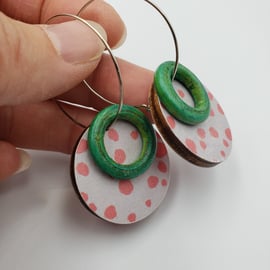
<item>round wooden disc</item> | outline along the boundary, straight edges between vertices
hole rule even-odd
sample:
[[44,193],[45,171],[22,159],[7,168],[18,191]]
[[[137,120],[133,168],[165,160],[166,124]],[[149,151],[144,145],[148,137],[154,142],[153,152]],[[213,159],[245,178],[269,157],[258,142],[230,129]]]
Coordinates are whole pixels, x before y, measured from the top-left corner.
[[[204,167],[209,167],[214,166],[224,161],[229,156],[232,145],[232,137],[229,125],[222,108],[211,92],[207,89],[211,107],[210,114],[207,120],[195,126],[190,126],[176,120],[164,107],[161,103],[154,88],[152,87],[149,100],[153,120],[165,141],[180,155],[185,159],[196,165]],[[193,101],[187,90],[179,83],[174,85],[175,90],[184,101],[190,105],[192,105]]]
[[[163,200],[167,192],[169,184],[169,160],[167,150],[164,143],[157,133],[157,152],[154,161],[148,170],[141,175],[133,179],[122,180],[114,179],[110,176],[102,172],[95,164],[88,149],[87,139],[88,129],[83,133],[74,150],[71,166],[71,173],[74,187],[81,201],[86,208],[99,217],[110,222],[118,224],[130,224],[142,220],[154,212]],[[118,163],[128,164],[136,160],[141,148],[141,142],[139,132],[130,124],[123,121],[118,121],[105,133],[104,142],[107,150],[110,156]]]

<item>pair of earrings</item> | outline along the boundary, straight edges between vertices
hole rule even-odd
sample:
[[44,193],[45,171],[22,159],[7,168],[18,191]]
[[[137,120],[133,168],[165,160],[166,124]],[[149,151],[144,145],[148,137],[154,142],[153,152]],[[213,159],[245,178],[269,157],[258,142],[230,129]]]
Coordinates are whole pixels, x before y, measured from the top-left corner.
[[[158,7],[148,0],[144,0],[151,5],[161,14],[168,24],[173,35],[176,49],[176,60],[163,63],[156,70],[147,108],[151,113],[156,130],[139,108],[123,104],[123,89],[121,73],[116,59],[107,43],[95,29],[78,15],[94,0],[86,3],[77,15],[62,14],[52,17],[67,16],[80,21],[92,29],[99,37],[112,57],[120,83],[120,102],[107,107],[99,112],[89,127],[83,132],[74,149],[71,162],[71,174],[74,188],[84,206],[94,214],[103,219],[116,224],[130,224],[144,219],[156,210],[166,195],[170,181],[168,152],[163,139],[181,156],[196,165],[204,167],[214,166],[224,161],[230,153],[232,138],[228,122],[220,105],[211,93],[189,69],[178,63],[178,48],[176,36],[167,18]],[[83,82],[99,96],[85,81]],[[111,102],[103,98],[107,102]]]

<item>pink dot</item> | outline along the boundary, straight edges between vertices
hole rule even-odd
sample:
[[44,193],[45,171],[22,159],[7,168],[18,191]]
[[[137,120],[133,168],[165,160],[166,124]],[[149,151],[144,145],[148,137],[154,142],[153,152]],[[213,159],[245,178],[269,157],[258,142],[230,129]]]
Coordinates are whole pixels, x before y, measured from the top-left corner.
[[105,218],[112,220],[113,219],[117,216],[117,214],[115,206],[111,205],[109,206],[105,209],[105,210],[104,214]]
[[186,145],[192,152],[196,154],[197,153],[197,149],[196,145],[194,141],[190,139],[186,139]]
[[93,210],[91,211],[96,212],[97,210],[97,208],[95,204],[94,203],[90,203],[88,206],[90,210]]
[[168,185],[168,181],[165,179],[163,179],[161,183],[163,187],[166,187]]
[[232,136],[230,128],[227,128],[225,131],[226,136],[231,142],[232,140]]
[[204,129],[202,128],[198,128],[197,131],[198,136],[202,139],[204,139],[206,137],[206,133]]
[[88,148],[87,140],[83,139],[82,139],[79,144],[77,148],[77,151],[76,152],[80,154],[81,153],[85,152]]
[[217,106],[217,108],[220,114],[224,115],[224,112],[221,106],[220,105],[219,103]]
[[145,201],[145,205],[150,208],[152,206],[152,202],[149,198],[149,200]]
[[85,202],[87,202],[89,197],[88,198],[88,194],[84,192],[81,192],[81,196]]
[[138,139],[139,135],[139,132],[135,130],[131,132],[130,135],[134,140]]
[[130,222],[135,222],[136,220],[136,214],[135,213],[131,213],[130,215],[129,213],[128,220]]
[[119,190],[120,192],[125,195],[129,195],[133,192],[134,188],[132,182],[129,180],[123,180],[119,181],[119,186],[118,184]]
[[208,96],[210,100],[213,100],[214,98],[212,93],[208,91]]
[[78,164],[77,163],[76,169],[79,174],[83,176],[88,176],[89,174],[89,169],[87,164],[83,162],[82,162]]
[[158,158],[162,158],[167,155],[167,150],[165,144],[161,142],[158,142],[157,146],[157,150],[156,157]]
[[200,141],[200,145],[203,150],[205,150],[207,148],[207,144],[203,141]]
[[159,161],[158,166],[159,171],[163,173],[166,173],[167,171],[167,166],[165,162],[161,161]]
[[181,98],[184,98],[185,97],[185,93],[181,88],[180,90],[179,88],[178,93]]
[[221,156],[225,158],[226,156],[225,152],[223,151],[220,152]]
[[119,140],[119,136],[117,131],[113,128],[110,128],[108,131],[108,136],[112,141],[116,141],[115,142]]
[[219,137],[219,133],[218,132],[214,127],[210,127],[209,130],[210,133],[212,137],[217,138]]
[[150,176],[148,179],[148,184],[149,188],[155,188],[158,184],[159,180],[158,177],[154,176]]
[[122,149],[117,149],[116,151],[115,149],[114,158],[114,159],[117,163],[122,164],[124,163],[126,159],[126,155],[124,150]]
[[228,141],[224,139],[223,142],[223,143],[225,147],[229,147],[229,145]]
[[215,113],[213,109],[211,109],[210,112],[210,116],[213,117],[215,116]]
[[167,122],[168,122],[170,127],[173,129],[175,128],[176,124],[175,120],[172,116],[168,116],[167,118]]

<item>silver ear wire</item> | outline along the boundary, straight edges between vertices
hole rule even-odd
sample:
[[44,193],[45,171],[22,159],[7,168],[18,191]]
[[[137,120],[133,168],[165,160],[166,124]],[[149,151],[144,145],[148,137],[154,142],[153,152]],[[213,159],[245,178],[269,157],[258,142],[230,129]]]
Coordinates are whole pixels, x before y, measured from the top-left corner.
[[[161,10],[157,5],[152,2],[148,0],[143,0],[146,2],[156,9],[162,17],[163,17],[170,29],[171,33],[172,34],[175,48],[175,64],[172,79],[173,81],[176,75],[179,59],[179,50],[178,41],[174,30],[171,23],[169,21],[167,16]],[[93,1],[95,0],[91,0]]]
[[[116,121],[117,121],[119,114],[121,111],[123,106],[124,98],[123,83],[120,69],[117,61],[115,56],[114,56],[110,47],[107,42],[97,30],[88,22],[82,18],[77,15],[70,14],[66,13],[62,13],[64,14],[59,14],[52,17],[47,21],[47,23],[54,19],[61,17],[67,17],[72,18],[79,21],[84,24],[92,30],[98,37],[102,42],[108,51],[113,61],[116,70],[119,83],[120,94],[118,110],[115,118],[112,124],[111,125]],[[99,97],[103,100],[108,102],[112,104],[113,103],[109,101],[96,92],[86,81],[87,80],[83,80],[83,81],[90,90]],[[65,114],[67,116],[75,123],[80,125],[84,127],[85,126],[81,124],[66,112],[63,108],[59,102],[57,103],[60,108]],[[95,0],[91,0],[81,9],[79,13],[81,13],[83,10],[85,8]]]
[[[120,69],[117,61],[115,56],[113,55],[112,50],[105,39],[101,35],[93,26],[84,19],[80,17],[82,12],[92,3],[96,0],[89,0],[81,8],[76,15],[65,13],[56,15],[50,18],[47,23],[54,19],[61,17],[69,17],[79,21],[84,24],[92,30],[99,38],[109,53],[113,61],[117,74],[119,81],[120,95],[119,100],[119,104],[117,113],[115,119],[112,124],[117,120],[123,106],[124,100],[124,94],[123,83]],[[175,77],[177,70],[179,59],[179,50],[177,38],[174,30],[166,15],[161,10],[157,5],[152,2],[148,0],[143,0],[157,10],[158,12],[164,19],[168,25],[172,34],[175,48],[175,64],[172,79],[173,81]],[[89,90],[102,100],[107,103],[112,105],[117,103],[113,102],[100,95],[96,90],[91,87],[89,83],[85,80],[82,81]],[[58,100],[57,104],[64,114],[69,118],[76,124],[82,127],[86,127],[80,123],[65,111],[61,104],[67,102]],[[150,111],[149,105],[145,104],[141,104],[141,105],[134,106],[138,108],[143,108]]]
[[[176,75],[179,59],[179,47],[177,38],[174,30],[168,18],[165,14],[166,13],[162,12],[160,8],[155,4],[149,0],[143,0],[157,10],[159,14],[163,17],[169,27],[170,30],[173,37],[174,44],[175,48],[175,64],[173,73],[172,80],[173,81]],[[88,84],[86,80],[83,81],[87,88],[88,88],[96,95],[104,101],[111,105],[116,103],[114,103],[107,99],[103,97],[99,94]],[[76,15],[79,16],[80,16],[83,11],[91,4],[96,0],[91,0],[87,2],[86,2]],[[148,108],[148,105],[144,104],[140,105],[138,105],[134,107],[143,108]]]

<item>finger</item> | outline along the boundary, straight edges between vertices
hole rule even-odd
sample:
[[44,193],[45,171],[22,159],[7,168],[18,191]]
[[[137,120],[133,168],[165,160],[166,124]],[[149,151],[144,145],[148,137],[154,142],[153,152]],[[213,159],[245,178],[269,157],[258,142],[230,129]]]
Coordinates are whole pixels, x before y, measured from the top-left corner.
[[[71,153],[76,142],[83,130],[82,128],[70,120],[59,108],[54,101],[49,101],[37,104],[14,106],[4,107],[0,108],[0,140],[7,141],[18,147],[23,148],[46,150],[68,153]],[[96,112],[72,107],[70,106],[64,105],[65,110],[76,120],[86,126],[88,126],[96,114]]]
[[[148,104],[148,97],[153,81],[153,72],[120,59],[118,61],[123,81],[124,97],[124,103],[126,104],[135,105]],[[119,87],[119,81],[114,64],[110,56],[104,55],[98,67],[88,79],[89,84],[101,95],[112,102],[119,103],[120,92]],[[82,84],[81,84],[60,97],[60,98],[68,101],[87,106],[91,106],[99,110],[108,105]]]
[[[96,68],[102,51],[104,50],[104,46],[96,34],[79,21],[72,21],[60,24],[41,27],[29,25],[13,20],[0,13],[0,69],[6,72],[1,72],[0,77],[0,105],[11,105],[23,103],[36,102],[48,99],[66,91],[79,83],[84,78]],[[92,23],[95,28],[106,38],[106,35],[102,27],[97,24]]]
[[0,170],[0,180],[6,179],[7,178],[12,175],[17,174],[29,168],[31,164],[31,159],[30,157],[25,151],[17,149],[12,145],[11,144],[6,142],[0,141],[0,165],[1,163]]
[[[28,105],[0,107],[0,140],[6,140],[19,147],[57,151],[67,153],[71,152],[75,144],[83,129],[68,119],[58,107],[54,101],[48,101],[43,103]],[[152,84],[153,74],[149,71],[121,60],[119,62],[124,72],[123,76],[126,94],[126,100],[130,103],[146,103],[148,98],[148,91]],[[66,111],[79,122],[87,126],[90,124],[96,113],[88,110],[83,110],[69,106],[65,106]],[[90,106],[97,105],[98,101],[102,107],[100,100],[94,96],[96,103],[89,98],[89,91],[82,86],[82,93],[76,93],[74,89],[69,93],[71,97],[66,97],[76,103],[84,104],[84,99],[87,101],[85,105]],[[112,83],[101,77],[101,83],[105,88],[109,98],[111,98],[115,95],[117,101],[118,89],[118,83],[117,79]],[[96,75],[96,79],[98,82],[98,75]],[[105,107],[109,104],[103,104]],[[106,67],[106,59],[104,64]]]
[[[10,0],[0,1],[0,9],[9,16],[18,20],[24,21],[24,22],[37,24],[41,23],[45,23],[49,18],[57,14],[68,13],[77,14],[86,1],[84,0],[75,0],[77,1],[69,0],[43,0],[30,0],[26,1]],[[111,47],[115,47],[123,42],[125,35],[125,27],[123,22],[117,13],[112,6],[103,1],[97,0],[90,4],[88,8],[83,12],[82,17],[86,19],[94,21],[100,24],[105,30],[108,34],[108,41]]]

